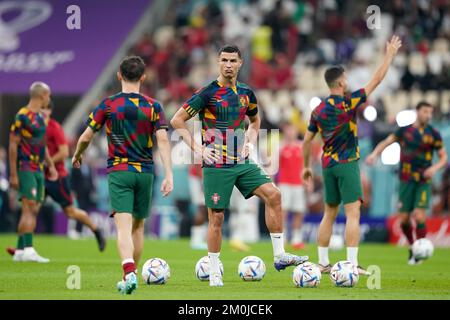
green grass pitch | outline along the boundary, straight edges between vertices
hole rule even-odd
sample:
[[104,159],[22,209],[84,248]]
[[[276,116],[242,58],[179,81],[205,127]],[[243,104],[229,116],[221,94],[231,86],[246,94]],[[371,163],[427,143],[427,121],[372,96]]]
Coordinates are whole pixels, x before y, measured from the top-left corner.
[[[188,240],[161,241],[157,240],[146,240],[143,256],[139,268],[147,258],[158,257],[165,259],[171,267],[171,277],[168,283],[162,286],[148,286],[140,282],[137,292],[130,296],[119,295],[114,288],[122,273],[115,241],[109,241],[105,253],[98,253],[94,239],[73,241],[63,237],[47,236],[36,236],[34,240],[36,249],[44,256],[51,259],[50,264],[14,263],[4,250],[6,246],[15,245],[16,239],[15,235],[0,235],[0,273],[2,277],[0,284],[0,299],[174,299],[178,300],[191,299],[235,300],[240,299],[256,300],[271,299],[296,300],[301,299],[450,299],[450,249],[436,249],[433,257],[421,265],[409,267],[406,263],[406,249],[384,244],[365,244],[360,247],[360,263],[365,266],[378,265],[381,270],[381,289],[367,289],[367,277],[361,277],[355,288],[334,288],[328,275],[323,275],[319,288],[295,288],[292,282],[293,267],[279,273],[273,268],[271,242],[265,241],[253,245],[250,253],[233,252],[224,241],[221,257],[224,267],[224,288],[210,288],[207,282],[200,282],[194,275],[195,263],[207,252],[190,250]],[[257,255],[265,261],[268,270],[262,282],[244,282],[237,276],[237,267],[240,260],[247,255]],[[81,269],[81,290],[67,290],[66,283],[68,278],[67,267],[75,264]],[[301,254],[308,254],[313,262],[317,262],[316,245],[309,245]],[[345,250],[331,251],[330,258],[333,262],[345,259]]]

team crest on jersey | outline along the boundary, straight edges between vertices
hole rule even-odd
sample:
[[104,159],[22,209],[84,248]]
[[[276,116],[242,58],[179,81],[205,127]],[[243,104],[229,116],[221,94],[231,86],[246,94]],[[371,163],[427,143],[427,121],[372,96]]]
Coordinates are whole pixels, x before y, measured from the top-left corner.
[[220,200],[220,196],[216,193],[215,192],[211,198],[213,201],[215,205],[217,205],[219,200]]

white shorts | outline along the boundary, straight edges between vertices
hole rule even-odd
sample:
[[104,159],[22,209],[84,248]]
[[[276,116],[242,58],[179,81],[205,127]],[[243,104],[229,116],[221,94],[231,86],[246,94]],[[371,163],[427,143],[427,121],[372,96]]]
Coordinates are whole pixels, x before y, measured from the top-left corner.
[[193,204],[198,206],[202,205],[203,206],[205,205],[204,192],[203,193],[202,179],[197,177],[189,176],[189,188],[190,192],[191,200]]
[[303,186],[299,185],[279,184],[278,186],[281,192],[282,208],[284,211],[306,213],[307,206],[306,205],[306,199],[305,190]]

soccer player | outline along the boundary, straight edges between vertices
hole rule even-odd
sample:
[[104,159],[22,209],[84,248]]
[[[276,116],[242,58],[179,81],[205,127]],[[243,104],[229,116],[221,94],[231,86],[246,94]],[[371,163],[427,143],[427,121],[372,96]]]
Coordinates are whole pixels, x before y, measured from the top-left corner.
[[[219,268],[219,260],[222,238],[222,226],[224,219],[224,211],[229,205],[232,190],[235,185],[246,199],[255,195],[261,198],[266,204],[266,223],[271,235],[274,255],[274,266],[278,271],[292,265],[297,265],[307,260],[307,257],[299,257],[285,252],[283,234],[283,219],[281,207],[281,194],[267,174],[256,164],[248,159],[248,155],[256,142],[260,125],[256,97],[252,90],[246,85],[237,81],[238,72],[243,63],[239,47],[227,45],[220,50],[218,57],[218,63],[220,70],[219,77],[193,95],[177,112],[171,121],[172,126],[178,130],[184,141],[195,153],[202,156],[203,162],[203,178],[205,198],[209,220],[207,242],[211,267],[210,286],[224,286]],[[195,116],[198,112],[202,123],[202,146],[196,143],[186,126],[186,121]],[[245,119],[247,115],[251,122],[245,134]]]
[[302,178],[303,160],[302,143],[298,138],[298,131],[294,125],[287,123],[282,126],[283,132],[283,137],[282,146],[280,150],[280,158],[278,180],[278,185],[282,194],[282,207],[284,212],[284,216],[286,220],[289,212],[293,214],[291,233],[292,235],[291,243],[294,249],[300,250],[304,248],[302,232],[301,228],[303,221],[303,216],[306,211],[306,196]]
[[338,213],[340,203],[343,202],[346,216],[346,223],[345,238],[347,249],[347,259],[357,266],[360,273],[364,275],[369,274],[358,263],[358,248],[360,237],[360,208],[363,198],[358,161],[360,157],[357,134],[356,114],[358,107],[365,103],[367,98],[376,88],[384,78],[398,50],[401,46],[401,41],[397,36],[393,36],[387,43],[386,52],[382,65],[378,68],[373,77],[365,87],[346,96],[347,82],[346,74],[343,68],[339,66],[327,69],[325,73],[325,79],[331,94],[314,109],[311,115],[309,126],[304,138],[303,148],[304,152],[304,162],[303,179],[308,185],[312,181],[312,171],[310,161],[311,143],[315,135],[319,132],[324,142],[322,158],[322,168],[325,197],[325,209],[318,233],[318,244],[319,266],[322,273],[329,273],[331,269],[328,253],[328,248],[334,222]]
[[45,188],[46,192],[53,200],[59,204],[68,218],[78,221],[87,226],[94,233],[100,251],[104,251],[106,243],[102,232],[92,220],[91,220],[86,211],[79,209],[74,206],[68,179],[68,173],[65,167],[64,161],[69,154],[69,149],[64,132],[60,124],[51,117],[53,105],[51,101],[48,106],[42,108],[42,112],[46,115],[49,120],[47,131],[47,144],[50,155],[58,172],[58,181],[50,181],[46,172]]
[[83,153],[96,133],[105,125],[108,144],[108,158],[107,163],[109,192],[112,212],[117,230],[117,241],[119,254],[122,261],[123,279],[116,285],[121,294],[130,294],[137,289],[137,273],[136,269],[143,249],[144,241],[144,221],[149,215],[154,177],[154,165],[152,151],[154,143],[153,134],[155,135],[165,171],[165,177],[160,188],[163,196],[167,196],[173,189],[173,177],[171,165],[170,145],[167,134],[168,125],[161,104],[155,100],[139,93],[140,85],[145,79],[145,65],[142,59],[136,56],[132,56],[124,59],[121,63],[117,75],[122,87],[121,92],[103,100],[91,113],[87,122],[87,128],[80,137],[77,146],[72,162],[74,167],[80,167]]
[[58,179],[58,174],[46,147],[46,136],[47,120],[40,112],[42,107],[47,106],[50,102],[51,91],[49,86],[42,82],[34,82],[30,88],[30,99],[27,105],[19,110],[10,131],[9,146],[10,180],[10,186],[19,191],[19,196],[22,203],[21,215],[18,228],[18,242],[12,261],[16,261],[48,263],[49,259],[40,256],[33,247],[33,235],[36,225],[36,218],[45,195],[44,172],[44,161],[46,162],[49,172],[49,179],[54,180]]
[[[65,167],[64,160],[69,154],[69,150],[63,129],[59,123],[51,117],[54,102],[50,102],[47,106],[43,105],[40,112],[45,116],[48,121],[46,133],[47,148],[58,173],[58,179],[55,181],[50,180],[48,169],[45,172],[45,194],[50,196],[56,202],[60,205],[67,217],[79,221],[89,227],[93,232],[96,238],[100,252],[104,250],[106,242],[101,231],[89,217],[85,211],[74,206],[68,179],[68,173]],[[9,254],[14,254],[16,249],[12,248],[8,248]]]
[[[399,216],[401,220],[401,228],[407,239],[410,246],[408,264],[413,265],[421,262],[412,255],[411,245],[414,241],[413,229],[411,225],[411,213],[416,224],[416,238],[418,239],[426,237],[426,211],[429,207],[431,195],[431,180],[438,170],[446,167],[448,158],[440,133],[430,123],[433,111],[433,106],[424,101],[418,103],[416,107],[417,115],[416,121],[411,125],[399,128],[376,146],[375,150],[366,158],[366,163],[370,165],[374,164],[377,158],[385,148],[395,142],[400,143],[401,147],[400,167],[399,176],[400,181],[399,194]],[[439,161],[432,165],[433,151],[437,151],[439,157]]]

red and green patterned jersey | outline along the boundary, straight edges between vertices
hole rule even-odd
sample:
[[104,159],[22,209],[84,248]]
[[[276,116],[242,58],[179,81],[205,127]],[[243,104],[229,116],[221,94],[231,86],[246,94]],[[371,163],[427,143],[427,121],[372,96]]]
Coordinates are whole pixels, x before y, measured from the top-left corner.
[[308,130],[315,133],[319,132],[324,142],[322,158],[322,167],[325,168],[331,167],[339,163],[344,163],[358,160],[360,157],[357,132],[357,116],[356,114],[357,108],[366,102],[366,94],[364,88],[345,96],[331,95],[319,104],[312,112]]
[[407,182],[413,181],[423,183],[428,183],[432,180],[424,178],[423,174],[426,169],[432,165],[433,152],[442,148],[443,146],[443,141],[439,132],[430,125],[420,128],[410,124],[409,126],[401,127],[394,133],[396,140],[401,144],[400,169],[400,181]]
[[124,171],[153,173],[153,157],[152,153],[153,141],[153,134],[158,130],[163,129],[168,130],[168,124],[161,104],[152,98],[136,93],[119,93],[102,101],[94,110],[90,115],[87,124],[92,130],[99,131],[106,124],[106,132],[108,143],[108,157],[107,164],[108,172],[117,171]]
[[30,111],[27,107],[22,107],[16,115],[14,124],[11,126],[10,133],[12,135],[19,136],[21,139],[18,148],[18,154],[17,158],[18,162],[18,169],[22,171],[42,172],[44,168],[46,141],[46,135],[47,121],[43,114]]
[[198,91],[186,102],[182,106],[190,116],[194,116],[198,113],[199,117],[202,122],[202,144],[208,147],[212,147],[220,152],[222,156],[222,160],[212,165],[203,164],[203,166],[211,166],[216,168],[233,166],[241,161],[240,156],[245,139],[245,115],[254,116],[258,113],[257,104],[257,100],[255,94],[247,85],[237,82],[236,87],[226,87],[216,80]]

